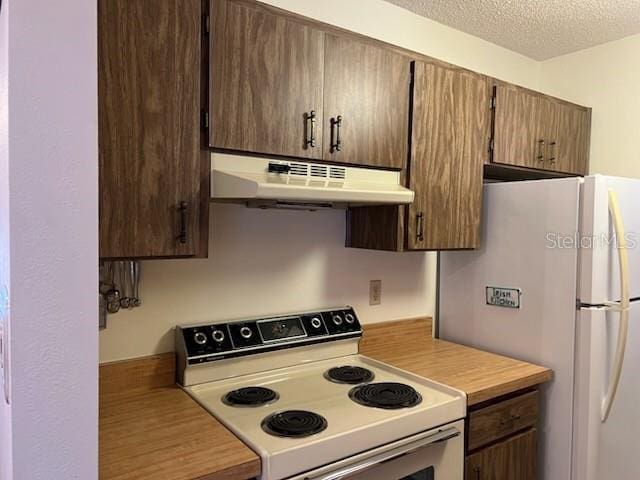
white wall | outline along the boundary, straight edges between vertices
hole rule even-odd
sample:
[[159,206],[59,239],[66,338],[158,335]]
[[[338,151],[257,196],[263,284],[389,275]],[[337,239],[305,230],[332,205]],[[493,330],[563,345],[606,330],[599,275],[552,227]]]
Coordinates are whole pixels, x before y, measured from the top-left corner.
[[640,34],[542,62],[541,67],[541,87],[543,91],[589,106],[593,108],[592,117],[591,172],[630,177],[640,177],[640,134],[638,136],[640,121]]
[[[10,255],[11,405],[13,478],[17,480],[85,480],[97,479],[97,300],[97,10],[95,1],[77,0],[54,2],[47,0],[3,1],[3,10],[9,8],[9,23],[1,26],[5,36],[8,27],[9,53],[9,162],[8,166]],[[0,169],[6,169],[6,149],[0,149]],[[3,176],[2,205],[6,209],[6,176]],[[2,258],[6,258],[6,246],[3,242]]]
[[[8,180],[9,170],[9,157],[8,144],[9,140],[8,121],[8,83],[9,77],[8,66],[8,9],[6,4],[0,12],[0,323],[6,314],[2,299],[3,291],[9,284],[9,263],[10,259],[9,242],[9,184]],[[0,379],[0,480],[9,480],[12,476],[12,450],[11,407],[4,402],[4,393],[2,387],[2,379]]]
[[[435,314],[435,254],[415,253],[400,254],[344,249],[345,224],[343,211],[308,213],[310,212],[255,211],[236,206],[213,206],[211,227],[211,254],[208,260],[164,260],[143,262],[143,306],[135,311],[122,312],[109,317],[108,328],[100,334],[100,360],[108,361],[173,350],[172,326],[180,323],[226,319],[332,306],[348,303],[354,305],[364,322],[370,322]],[[539,63],[523,56],[419,16],[381,0],[302,0],[268,0],[273,5],[491,75],[534,88],[538,86]],[[369,279],[383,279],[382,306],[368,306],[368,283]]]
[[[354,306],[364,321],[376,321],[394,318],[405,318],[433,312],[434,270],[433,257],[420,253],[397,254],[344,248],[345,211],[306,212],[247,209],[238,205],[215,205],[211,217],[210,257],[206,260],[179,260],[143,262],[143,306],[137,311],[119,313],[109,318],[108,328],[101,333],[101,360],[111,360],[173,349],[172,326],[176,324],[299,311],[350,304]],[[368,279],[383,279],[382,305],[375,307],[368,306]]]

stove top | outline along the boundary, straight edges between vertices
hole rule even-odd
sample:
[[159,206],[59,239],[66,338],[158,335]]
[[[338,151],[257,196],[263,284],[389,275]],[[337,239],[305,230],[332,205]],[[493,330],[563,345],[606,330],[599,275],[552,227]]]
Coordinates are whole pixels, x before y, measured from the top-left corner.
[[[324,360],[187,387],[186,391],[197,401],[258,453],[263,460],[263,479],[282,479],[366,450],[423,431],[427,427],[435,427],[464,417],[466,402],[462,393],[355,353],[350,356]],[[224,400],[229,393],[247,387],[269,389],[277,394],[277,400],[254,408],[240,408],[230,405]],[[369,371],[375,377],[376,383],[355,384],[328,382],[325,375],[328,371],[346,365]],[[377,399],[379,404],[367,405],[361,398]],[[353,390],[361,392],[356,400]],[[397,396],[401,403],[394,403]]]
[[349,306],[324,311],[183,327],[176,331],[179,380],[186,392],[260,455],[262,463],[261,480],[281,480],[375,450],[391,443],[457,421],[465,416],[466,402],[464,393],[358,354],[358,343],[362,333],[355,311]]

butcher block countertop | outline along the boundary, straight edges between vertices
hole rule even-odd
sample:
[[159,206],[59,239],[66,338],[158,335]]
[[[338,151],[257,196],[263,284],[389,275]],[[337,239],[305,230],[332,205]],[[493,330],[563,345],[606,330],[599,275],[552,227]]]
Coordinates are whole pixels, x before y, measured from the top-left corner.
[[365,326],[363,339],[360,344],[360,353],[416,374],[464,391],[467,395],[467,402],[470,406],[549,381],[553,375],[550,369],[461,345],[431,338],[431,319],[413,319],[379,323]]
[[99,435],[99,480],[246,480],[259,476],[261,469],[259,457],[180,389],[175,386],[175,357],[173,353],[127,361],[100,365]]
[[[260,458],[175,385],[175,358],[173,353],[100,365],[99,480],[249,480],[260,475]],[[361,353],[466,392],[470,406],[548,381],[553,373],[549,369],[444,341],[431,339],[431,323],[429,319],[418,319],[367,325],[360,346]]]

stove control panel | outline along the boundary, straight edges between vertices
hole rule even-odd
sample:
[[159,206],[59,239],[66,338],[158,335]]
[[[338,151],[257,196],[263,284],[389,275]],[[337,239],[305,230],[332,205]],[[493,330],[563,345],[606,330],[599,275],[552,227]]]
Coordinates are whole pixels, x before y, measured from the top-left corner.
[[177,332],[178,350],[184,352],[188,364],[195,364],[294,347],[349,338],[360,337],[362,333],[360,324],[353,307],[343,307],[336,309],[306,313],[231,322],[178,327]]

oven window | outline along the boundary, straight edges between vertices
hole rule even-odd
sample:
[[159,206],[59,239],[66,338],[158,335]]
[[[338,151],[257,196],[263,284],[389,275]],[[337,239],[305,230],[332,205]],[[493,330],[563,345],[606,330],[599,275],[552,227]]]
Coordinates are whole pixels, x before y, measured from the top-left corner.
[[435,480],[435,472],[434,467],[429,467],[429,468],[402,478],[401,480]]

